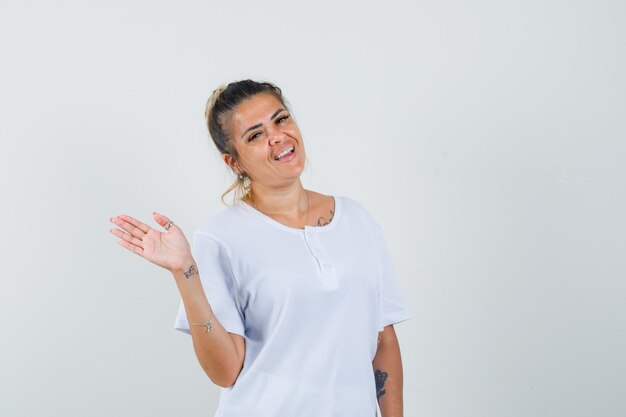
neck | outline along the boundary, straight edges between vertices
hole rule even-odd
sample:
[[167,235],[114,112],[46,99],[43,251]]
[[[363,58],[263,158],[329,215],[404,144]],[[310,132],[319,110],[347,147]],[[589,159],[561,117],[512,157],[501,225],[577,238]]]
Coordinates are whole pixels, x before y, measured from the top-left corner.
[[299,179],[288,186],[278,188],[274,187],[270,188],[257,184],[252,184],[251,189],[253,194],[254,204],[256,209],[268,215],[282,215],[298,217],[299,214],[307,212],[308,208],[307,194]]

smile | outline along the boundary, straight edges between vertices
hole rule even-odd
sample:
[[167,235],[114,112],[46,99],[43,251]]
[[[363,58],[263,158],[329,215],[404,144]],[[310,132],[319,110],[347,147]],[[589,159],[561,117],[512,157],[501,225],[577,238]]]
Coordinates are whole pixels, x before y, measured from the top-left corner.
[[275,160],[279,160],[286,156],[294,151],[294,147],[292,145],[284,150],[279,154],[274,157]]

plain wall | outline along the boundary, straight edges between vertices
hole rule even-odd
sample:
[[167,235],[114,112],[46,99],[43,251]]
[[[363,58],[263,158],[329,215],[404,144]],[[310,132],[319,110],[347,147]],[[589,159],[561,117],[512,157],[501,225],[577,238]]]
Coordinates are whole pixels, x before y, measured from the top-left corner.
[[0,311],[3,323],[0,362],[0,416],[212,416],[219,392],[198,365],[189,336],[172,329],[180,297],[170,274],[120,247],[108,217],[126,212],[158,228],[150,216],[155,210],[171,217],[189,236],[202,219],[223,209],[218,197],[233,179],[211,145],[202,116],[206,99],[219,84],[243,78],[267,79],[281,86],[301,127],[310,162],[302,179],[305,187],[327,194],[344,195],[363,203],[382,225],[413,319],[397,325],[404,365],[405,416],[459,416],[626,416],[626,311],[625,128],[626,102],[626,7],[623,1],[386,1],[175,2],[157,1],[0,1],[0,6],[0,182],[2,189]]

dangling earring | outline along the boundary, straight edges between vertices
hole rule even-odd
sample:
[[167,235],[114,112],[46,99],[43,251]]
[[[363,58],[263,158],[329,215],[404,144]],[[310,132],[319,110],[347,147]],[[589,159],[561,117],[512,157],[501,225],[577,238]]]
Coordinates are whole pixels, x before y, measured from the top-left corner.
[[242,183],[241,184],[244,190],[244,193],[247,193],[249,191],[250,187],[250,180],[248,176],[243,173],[237,173],[238,181]]
[[250,188],[250,178],[246,175],[242,175],[242,179],[244,190],[247,194],[249,192]]

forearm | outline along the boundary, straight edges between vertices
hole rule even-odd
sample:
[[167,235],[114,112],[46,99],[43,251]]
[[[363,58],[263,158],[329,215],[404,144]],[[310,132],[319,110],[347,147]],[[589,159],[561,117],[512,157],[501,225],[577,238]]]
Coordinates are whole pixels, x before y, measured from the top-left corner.
[[381,335],[376,354],[373,361],[374,376],[376,381],[377,397],[382,417],[403,417],[403,378],[402,363],[399,345],[395,333],[392,326],[388,326]]
[[[190,328],[194,350],[198,360],[208,377],[217,385],[224,387],[233,385],[242,367],[243,359],[237,349],[231,336],[224,328],[214,315],[204,292],[196,263],[191,259],[183,270],[173,272],[174,277],[182,298]],[[190,323],[206,323],[210,318],[212,329],[207,333],[207,327],[194,325]]]

